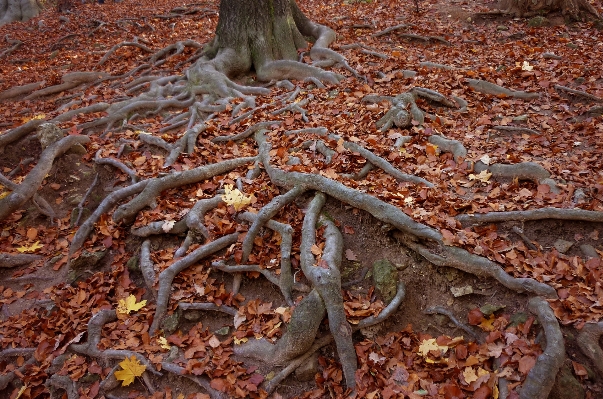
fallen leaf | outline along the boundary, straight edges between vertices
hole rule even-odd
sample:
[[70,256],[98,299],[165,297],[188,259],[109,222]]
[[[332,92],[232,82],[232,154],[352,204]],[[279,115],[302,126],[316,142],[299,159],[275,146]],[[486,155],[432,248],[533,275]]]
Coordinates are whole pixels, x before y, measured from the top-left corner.
[[143,374],[146,369],[146,366],[140,363],[134,355],[130,357],[132,358],[127,358],[118,364],[122,369],[115,372],[114,374],[116,379],[122,381],[122,386],[127,386],[134,381],[135,377],[139,377]]
[[159,337],[157,340],[161,348],[169,350],[171,347],[168,343],[166,338],[164,337]]
[[173,229],[175,222],[174,220],[169,220],[171,221],[165,221],[162,225],[162,230],[167,233]]
[[137,303],[134,295],[130,294],[126,299],[120,299],[117,308],[117,312],[121,314],[130,314],[131,311],[137,311],[146,305],[146,300]]
[[356,261],[358,260],[355,253],[350,249],[347,249],[345,252],[346,259],[350,261]]
[[18,248],[17,247],[17,251],[21,253],[30,252],[34,252],[39,249],[43,247],[43,245],[39,244],[39,241],[36,241],[35,243],[30,246],[22,246]]
[[484,183],[489,181],[489,180],[492,175],[492,173],[490,173],[486,170],[483,171],[477,175],[471,174],[468,176],[469,180],[478,180],[484,182]]
[[420,344],[418,353],[419,353],[424,357],[426,357],[430,351],[434,350],[435,351],[441,351],[444,353],[448,350],[448,346],[442,345],[438,345],[435,338],[424,340]]
[[463,372],[463,377],[465,381],[468,385],[475,381],[477,381],[478,377],[475,371],[472,367],[466,367]]
[[227,204],[234,207],[235,211],[239,211],[244,208],[252,202],[252,196],[246,196],[241,192],[237,188],[233,189],[233,185],[224,185],[225,193],[222,197],[222,200]]

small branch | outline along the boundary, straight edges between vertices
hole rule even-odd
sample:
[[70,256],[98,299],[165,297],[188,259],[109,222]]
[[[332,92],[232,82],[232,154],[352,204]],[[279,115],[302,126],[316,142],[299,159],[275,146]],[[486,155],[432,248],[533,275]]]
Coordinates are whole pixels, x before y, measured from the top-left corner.
[[413,26],[409,24],[400,24],[398,25],[387,28],[372,35],[372,37],[379,37],[401,29],[403,29]]
[[456,326],[464,331],[470,336],[477,342],[481,341],[477,333],[469,327],[457,319],[452,312],[445,308],[441,306],[436,306],[428,308],[423,312],[426,314],[441,314],[447,316]]

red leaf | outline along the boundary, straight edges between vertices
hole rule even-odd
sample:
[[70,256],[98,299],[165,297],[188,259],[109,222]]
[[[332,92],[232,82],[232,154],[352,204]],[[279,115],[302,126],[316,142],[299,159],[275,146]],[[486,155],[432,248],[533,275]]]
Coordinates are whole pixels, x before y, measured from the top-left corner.
[[461,399],[465,397],[464,393],[461,390],[457,385],[453,384],[447,384],[442,386],[442,387],[444,391],[444,395],[445,399]]
[[486,385],[482,385],[481,387],[476,390],[473,394],[473,399],[485,399],[489,398],[492,392],[490,388]]
[[210,385],[213,388],[219,391],[224,392],[226,391],[226,385],[224,380],[219,378],[217,378],[211,380]]
[[532,356],[524,356],[519,360],[518,364],[518,368],[521,373],[525,375],[529,374],[528,373],[536,363],[536,358]]
[[587,376],[588,374],[587,370],[586,369],[582,364],[572,361],[572,363],[574,370],[575,375],[580,376]]
[[478,325],[484,320],[484,316],[482,312],[478,309],[480,308],[475,308],[468,313],[468,321],[470,325]]

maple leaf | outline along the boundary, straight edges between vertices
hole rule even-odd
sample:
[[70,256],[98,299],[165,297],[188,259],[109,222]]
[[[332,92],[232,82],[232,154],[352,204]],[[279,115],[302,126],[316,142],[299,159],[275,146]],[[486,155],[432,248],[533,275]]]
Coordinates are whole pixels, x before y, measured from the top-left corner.
[[137,311],[146,305],[146,300],[137,303],[134,295],[130,294],[126,299],[120,299],[117,308],[117,312],[121,314],[130,314],[131,311]]
[[236,211],[238,211],[242,209],[251,203],[253,196],[246,196],[237,189],[233,189],[231,185],[224,185],[225,193],[222,197],[222,200],[227,204],[233,206]]
[[130,358],[126,358],[118,365],[122,367],[122,370],[119,370],[114,373],[116,379],[122,381],[122,386],[127,386],[134,381],[135,377],[140,377],[146,369],[146,366],[140,363],[134,355]]
[[435,338],[431,338],[433,339],[427,339],[422,341],[419,347],[419,353],[424,357],[426,357],[430,351],[434,350],[435,351],[441,351],[444,353],[448,350],[448,346],[442,345],[438,345]]
[[44,246],[40,244],[39,245],[39,241],[36,241],[35,243],[28,247],[29,246],[22,246],[18,248],[17,247],[17,251],[21,253],[30,252],[34,252],[38,249],[42,248]]

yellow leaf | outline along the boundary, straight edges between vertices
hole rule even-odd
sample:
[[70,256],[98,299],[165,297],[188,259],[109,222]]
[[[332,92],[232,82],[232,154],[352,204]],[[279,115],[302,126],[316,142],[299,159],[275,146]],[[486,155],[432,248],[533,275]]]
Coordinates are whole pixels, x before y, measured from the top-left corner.
[[146,369],[146,366],[141,364],[134,355],[130,357],[132,358],[127,358],[118,364],[122,367],[122,370],[116,371],[114,374],[116,379],[122,381],[122,386],[126,386],[130,384],[134,381],[135,377],[140,377]]
[[145,300],[138,303],[136,301],[136,297],[131,294],[125,300],[120,298],[117,308],[117,312],[121,314],[130,314],[131,311],[136,311],[140,309],[145,306],[147,301]]
[[164,337],[159,337],[158,340],[159,345],[160,343],[161,348],[169,350],[171,347],[168,343],[167,339]]
[[467,384],[471,384],[472,382],[477,381],[478,377],[475,372],[475,370],[471,367],[466,367],[463,372],[463,376]]
[[233,189],[231,185],[225,185],[224,190],[225,188],[225,193],[222,197],[222,200],[229,205],[233,206],[236,211],[239,211],[251,203],[253,196],[246,196],[237,189]]
[[499,390],[497,384],[494,384],[493,391],[492,395],[493,399],[498,399],[499,397]]
[[436,343],[436,339],[432,338],[432,339],[423,340],[419,347],[419,353],[424,357],[426,357],[431,350],[438,351],[443,351],[444,353],[448,350],[448,346],[441,346]]
[[6,191],[1,193],[0,194],[0,199],[2,199],[8,196],[8,194],[9,196],[11,192],[10,191]]
[[476,175],[472,174],[469,175],[469,180],[479,180],[483,182],[488,182],[492,174],[493,173],[489,173],[487,170],[483,170],[480,174]]
[[25,391],[27,388],[27,384],[24,384],[20,389],[18,392],[16,397],[15,398],[15,399],[19,399]]
[[479,326],[482,330],[490,332],[495,330],[493,323],[495,321],[495,317],[492,313],[488,319],[484,319],[479,325]]
[[248,341],[248,338],[244,338],[238,339],[235,337],[233,338],[234,342],[235,345],[239,345]]
[[18,248],[17,247],[17,251],[21,253],[30,252],[34,252],[38,249],[42,248],[44,246],[40,244],[39,245],[39,241],[36,241],[35,243],[28,247],[26,246],[22,246]]

